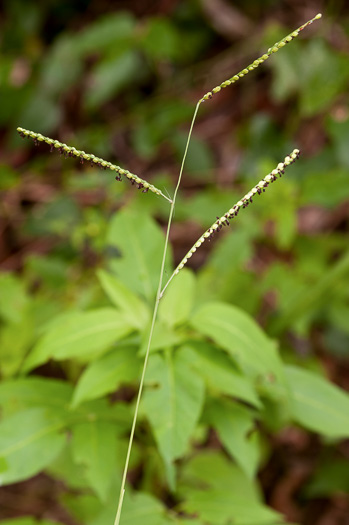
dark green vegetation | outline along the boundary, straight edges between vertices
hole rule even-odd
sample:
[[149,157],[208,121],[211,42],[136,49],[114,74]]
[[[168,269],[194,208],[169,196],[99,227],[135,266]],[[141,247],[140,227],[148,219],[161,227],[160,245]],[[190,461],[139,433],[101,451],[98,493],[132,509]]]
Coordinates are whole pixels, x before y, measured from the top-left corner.
[[[21,126],[52,137],[122,166],[172,196],[193,108],[202,95],[246,65],[285,34],[317,13],[299,9],[299,3],[257,2],[210,2],[101,2],[7,1],[1,22],[0,107],[1,268],[0,403],[0,518],[5,525],[53,524],[112,525],[158,275],[169,203],[161,197],[114,180],[113,174],[49,152],[48,146],[22,142],[15,130]],[[160,305],[133,454],[121,525],[275,525],[283,522],[310,525],[344,523],[348,512],[343,495],[349,488],[346,438],[349,434],[348,369],[349,324],[348,177],[349,155],[348,61],[349,13],[330,4],[324,18],[257,70],[205,103],[195,127],[172,232],[172,253],[167,263],[166,278],[203,231],[298,146],[303,156],[277,184],[193,255],[187,268],[172,281]]]

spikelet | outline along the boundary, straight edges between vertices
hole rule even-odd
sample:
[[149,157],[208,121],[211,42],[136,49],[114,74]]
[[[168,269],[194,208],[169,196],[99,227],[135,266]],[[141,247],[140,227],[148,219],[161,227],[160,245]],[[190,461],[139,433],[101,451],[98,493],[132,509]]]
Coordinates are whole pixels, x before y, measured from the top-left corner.
[[80,158],[81,163],[88,162],[94,167],[98,167],[104,169],[110,169],[116,173],[116,180],[121,181],[123,176],[129,180],[145,193],[150,191],[162,197],[171,202],[171,199],[164,195],[159,189],[132,173],[101,158],[97,157],[92,154],[88,154],[75,148],[70,146],[37,133],[18,127],[17,130],[21,137],[25,138],[25,137],[33,139],[35,144],[37,145],[42,142],[50,145],[51,151],[57,150],[66,157],[76,157]]
[[208,92],[200,99],[199,104],[207,100],[212,98],[214,94],[218,93],[223,88],[225,88],[233,84],[246,75],[251,71],[255,69],[269,58],[272,54],[276,52],[290,42],[299,35],[302,30],[311,24],[316,20],[320,19],[323,16],[319,13],[313,18],[295,30],[278,42],[276,42],[273,46],[269,48],[267,52],[255,60],[248,66],[235,75],[229,79],[223,82],[218,86],[212,89],[212,91]]
[[213,236],[221,230],[223,226],[230,226],[230,220],[234,219],[242,208],[246,208],[249,204],[253,202],[253,197],[260,194],[265,191],[268,186],[283,175],[286,167],[292,164],[299,158],[300,152],[297,148],[291,154],[285,157],[284,162],[279,163],[276,168],[257,184],[240,200],[222,216],[216,218],[217,220],[205,231],[188,252],[178,265],[161,293],[162,296],[169,283],[175,275],[177,275],[196,251],[206,240],[210,240]]

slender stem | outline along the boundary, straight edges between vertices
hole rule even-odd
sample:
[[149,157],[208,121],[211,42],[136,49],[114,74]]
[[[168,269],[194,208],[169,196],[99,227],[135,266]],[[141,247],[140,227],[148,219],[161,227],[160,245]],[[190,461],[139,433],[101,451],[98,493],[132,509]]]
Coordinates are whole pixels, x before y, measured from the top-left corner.
[[127,452],[123,474],[117,511],[114,525],[119,525],[120,521],[123,502],[125,491],[126,480],[135,431],[139,410],[149,356],[151,343],[159,304],[161,298],[163,294],[161,292],[166,258],[169,241],[169,235],[175,207],[175,203],[182,176],[193,128],[196,118],[200,103],[198,102],[195,109],[191,124],[185,149],[178,179],[171,204],[167,228],[164,248],[158,286],[151,323],[141,377],[136,403]]

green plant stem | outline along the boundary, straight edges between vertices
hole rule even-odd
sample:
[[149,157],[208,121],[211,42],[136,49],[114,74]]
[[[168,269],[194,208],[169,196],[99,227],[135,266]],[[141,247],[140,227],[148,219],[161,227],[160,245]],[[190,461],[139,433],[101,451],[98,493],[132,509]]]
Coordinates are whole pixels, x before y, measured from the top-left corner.
[[[128,469],[141,398],[143,389],[149,354],[159,303],[168,285],[173,278],[186,263],[188,259],[202,242],[223,225],[227,223],[227,214],[218,220],[197,242],[175,270],[162,290],[164,269],[168,246],[170,229],[174,212],[176,199],[182,176],[184,166],[189,146],[193,128],[197,115],[200,104],[206,100],[210,99],[213,95],[241,78],[264,62],[271,54],[276,52],[298,35],[306,27],[314,21],[320,18],[321,14],[318,15],[301,26],[296,30],[270,48],[267,53],[263,55],[247,68],[243,70],[237,75],[226,81],[209,92],[200,99],[196,106],[192,120],[183,157],[177,183],[171,203],[161,267],[158,287],[155,301],[152,319],[143,366],[139,389],[138,391],[134,415],[129,441],[127,454],[123,474],[118,505],[114,525],[119,525],[120,521]],[[261,181],[262,184],[268,183],[277,177],[273,173],[268,175],[271,179]],[[237,214],[236,210],[232,209],[228,213],[228,219]],[[33,133],[27,131],[19,128],[20,132],[33,137]],[[239,201],[236,207],[245,206],[243,201]],[[251,200],[252,194],[247,194],[245,197]],[[45,140],[45,137],[41,137],[35,136],[39,140]],[[144,186],[144,180],[140,183]],[[155,188],[156,192],[160,191]],[[291,162],[287,161],[287,165]]]
[[136,403],[127,452],[123,473],[119,499],[114,525],[119,525],[120,521],[125,489],[127,475],[134,437],[135,430],[139,412],[140,402],[143,390],[146,371],[150,352],[150,348],[156,319],[158,309],[160,300],[163,294],[161,293],[165,264],[169,241],[169,235],[174,213],[176,199],[180,184],[187,155],[193,128],[197,115],[199,107],[201,102],[198,102],[195,109],[190,128],[184,153],[179,174],[177,183],[171,204],[162,259],[159,282],[154,307],[147,345]]

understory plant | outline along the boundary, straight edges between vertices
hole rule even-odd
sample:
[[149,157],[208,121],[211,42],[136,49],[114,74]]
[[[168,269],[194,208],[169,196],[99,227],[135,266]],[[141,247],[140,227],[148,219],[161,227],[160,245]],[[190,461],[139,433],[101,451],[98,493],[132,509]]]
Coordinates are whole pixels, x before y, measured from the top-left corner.
[[[200,247],[233,221],[298,159],[300,151],[295,149],[244,196],[214,220],[173,270],[169,253],[169,237],[176,201],[194,125],[200,106],[222,90],[241,79],[298,36],[301,31],[322,15],[317,15],[271,47],[248,66],[204,95],[196,105],[174,194],[171,198],[154,185],[125,169],[36,132],[18,128],[20,135],[51,146],[51,150],[115,173],[116,181],[127,179],[143,192],[151,192],[166,200],[170,207],[165,239],[154,221],[136,210],[126,208],[116,213],[108,227],[108,242],[119,249],[120,255],[112,260],[110,271],[98,270],[99,283],[112,304],[87,311],[67,311],[48,322],[30,352],[19,360],[17,376],[0,384],[0,403],[3,408],[3,420],[0,425],[0,480],[3,485],[25,480],[44,469],[63,480],[73,491],[64,504],[87,525],[122,524],[243,525],[275,525],[282,522],[282,516],[264,504],[256,480],[256,475],[267,453],[257,422],[275,431],[291,421],[332,441],[349,435],[348,396],[317,374],[283,362],[276,345],[249,315],[233,305],[219,301],[195,304],[196,276],[184,266]],[[73,384],[32,374],[33,370],[51,361],[60,362],[72,379]],[[132,414],[129,403],[112,397],[122,385],[136,383],[141,377]],[[190,446],[191,440],[199,447],[208,437],[208,428],[214,429],[222,446],[198,455]],[[126,487],[128,473],[138,468],[144,471],[138,492]],[[161,501],[160,487],[168,485],[172,500],[168,509]],[[9,296],[17,285],[8,281]],[[140,426],[138,443],[134,440],[138,422]],[[160,273],[154,262],[160,257]],[[119,493],[118,505],[114,500],[117,489]]]

